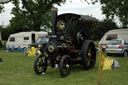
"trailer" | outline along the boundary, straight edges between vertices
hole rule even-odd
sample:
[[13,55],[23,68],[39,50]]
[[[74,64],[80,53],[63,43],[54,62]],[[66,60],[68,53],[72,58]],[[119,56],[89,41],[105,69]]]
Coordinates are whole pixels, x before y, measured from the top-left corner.
[[18,51],[24,51],[25,48],[28,48],[28,45],[34,43],[35,43],[35,41],[39,38],[37,37],[46,36],[49,34],[46,32],[37,32],[33,31],[35,32],[21,32],[13,34],[10,35],[6,44],[6,50],[11,52]]
[[99,43],[100,46],[101,44],[104,50],[106,48],[106,44],[111,40],[116,39],[123,39],[128,40],[128,29],[113,29],[115,30],[111,30],[105,33],[104,35],[101,39]]

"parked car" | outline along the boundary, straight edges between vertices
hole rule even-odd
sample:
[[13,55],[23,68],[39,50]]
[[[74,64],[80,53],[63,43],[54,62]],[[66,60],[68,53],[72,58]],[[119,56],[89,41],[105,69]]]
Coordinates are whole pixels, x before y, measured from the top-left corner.
[[38,48],[42,53],[43,49],[43,47],[44,49],[46,45],[49,41],[49,38],[47,37],[39,37],[36,41],[35,43],[31,44],[30,43],[28,47],[30,48],[33,47]]
[[128,56],[128,40],[112,40],[108,42],[106,46],[106,52],[108,56],[109,56],[113,54],[122,54],[124,56]]
[[101,39],[99,43],[100,46],[101,44],[104,50],[107,44],[110,40],[116,40],[114,39],[119,40],[120,39],[124,40],[128,40],[128,28],[124,29],[118,29],[110,30],[104,34],[104,35]]

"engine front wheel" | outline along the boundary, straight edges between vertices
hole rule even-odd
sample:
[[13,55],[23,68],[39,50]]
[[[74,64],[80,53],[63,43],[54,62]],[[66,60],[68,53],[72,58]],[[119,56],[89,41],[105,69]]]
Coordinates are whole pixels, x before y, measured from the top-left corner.
[[60,61],[60,65],[59,63],[60,67],[59,68],[60,70],[60,75],[63,77],[65,77],[70,74],[72,64],[71,61],[70,57],[68,55],[64,55],[64,57],[63,55]]
[[96,49],[94,43],[90,40],[85,40],[84,44],[83,44],[81,56],[82,56],[82,65],[84,69],[90,69],[94,67],[95,66],[96,58]]
[[40,75],[46,72],[47,66],[47,61],[46,57],[42,54],[40,55],[39,55],[35,58],[34,63],[34,70],[37,75]]

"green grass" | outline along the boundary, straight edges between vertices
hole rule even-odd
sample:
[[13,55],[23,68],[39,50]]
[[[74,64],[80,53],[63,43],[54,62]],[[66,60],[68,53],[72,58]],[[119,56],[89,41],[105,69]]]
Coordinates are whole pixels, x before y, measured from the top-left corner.
[[[72,70],[70,75],[69,76],[65,78],[61,78],[58,68],[51,69],[50,66],[48,69],[46,74],[45,75],[41,75],[39,76],[34,73],[33,66],[33,62],[35,57],[30,57],[24,56],[24,54],[20,52],[15,52],[17,53],[11,52],[5,52],[4,50],[0,49],[0,58],[4,59],[3,60],[3,62],[0,62],[0,85],[97,85],[98,79],[98,64],[97,62],[96,66],[94,69],[90,70],[82,70],[80,66],[74,66]],[[101,85],[128,85],[128,57],[116,57],[116,58],[120,63],[121,67],[117,69],[115,69],[111,71],[102,71],[101,81]],[[98,63],[98,55],[97,57],[97,61]]]

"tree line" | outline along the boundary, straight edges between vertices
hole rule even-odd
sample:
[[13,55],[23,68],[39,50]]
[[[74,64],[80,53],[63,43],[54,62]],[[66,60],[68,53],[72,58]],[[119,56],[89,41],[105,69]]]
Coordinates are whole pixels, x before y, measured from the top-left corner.
[[[14,16],[10,21],[10,25],[6,27],[8,28],[7,29],[3,29],[2,26],[0,29],[2,29],[2,33],[7,33],[7,37],[10,34],[23,31],[30,31],[34,30],[36,31],[40,31],[41,26],[46,26],[46,28],[44,29],[51,28],[50,20],[51,18],[50,10],[55,4],[60,5],[63,3],[64,3],[68,0],[10,0],[9,4],[10,3],[12,3],[14,6],[12,10],[11,9],[11,14],[15,15]],[[102,6],[102,13],[106,15],[106,19],[103,21],[99,21],[101,22],[96,23],[95,27],[92,28],[90,33],[92,34],[92,38],[95,39],[100,39],[105,32],[112,29],[118,28],[114,22],[113,22],[116,17],[122,22],[122,27],[127,28],[128,26],[128,10],[127,12],[128,6],[128,0],[91,0],[91,2],[88,1],[90,0],[83,0],[85,1],[89,4],[94,4],[99,2]],[[4,7],[1,3],[0,6],[0,13],[1,13],[3,9],[4,11]],[[4,35],[3,37],[2,35],[3,39],[7,39]],[[6,32],[3,32],[4,31]]]
[[[93,24],[91,29],[89,29],[88,34],[90,34],[89,37],[94,40],[100,40],[105,33],[110,30],[116,29],[120,29],[119,28],[116,24],[115,22],[108,20],[104,20],[102,21],[98,21],[97,23]],[[10,26],[8,26],[5,28],[4,29],[1,25],[0,27],[0,31],[2,32],[2,38],[3,40],[7,40],[10,34],[12,34],[12,31],[14,30],[10,29]],[[18,30],[17,32],[19,32]],[[16,30],[15,31],[16,33]]]

